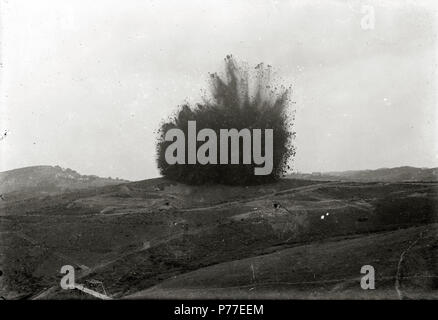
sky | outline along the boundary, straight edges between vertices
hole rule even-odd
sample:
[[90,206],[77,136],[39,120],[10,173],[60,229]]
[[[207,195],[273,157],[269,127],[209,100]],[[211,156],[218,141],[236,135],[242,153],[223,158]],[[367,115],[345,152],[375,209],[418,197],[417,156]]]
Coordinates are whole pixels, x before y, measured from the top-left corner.
[[[292,88],[293,107],[296,111],[296,156],[293,169],[300,172],[337,171],[401,166],[438,167],[437,48],[438,6],[432,1],[278,1],[230,0],[212,1],[92,0],[40,0],[36,1],[0,0],[0,130],[3,135],[0,142],[0,171],[35,165],[59,165],[83,173],[137,180],[160,176],[155,161],[156,129],[183,102],[197,103],[208,86],[208,73],[223,71],[225,55],[231,54],[239,61],[255,67],[260,62],[271,65],[278,79]],[[374,24],[363,24],[371,9],[374,13]]]

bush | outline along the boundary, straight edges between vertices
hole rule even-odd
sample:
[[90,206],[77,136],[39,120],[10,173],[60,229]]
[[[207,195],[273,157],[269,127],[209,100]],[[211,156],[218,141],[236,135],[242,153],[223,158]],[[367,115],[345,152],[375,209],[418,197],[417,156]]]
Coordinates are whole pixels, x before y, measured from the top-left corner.
[[[211,85],[211,97],[205,98],[193,108],[186,104],[181,106],[177,112],[167,121],[162,123],[158,132],[157,153],[157,164],[162,175],[167,178],[189,184],[196,184],[215,183],[237,185],[246,185],[273,182],[285,174],[288,168],[288,160],[295,155],[295,149],[292,143],[295,134],[292,130],[293,116],[289,118],[287,108],[289,104],[290,89],[282,86],[274,87],[271,83],[271,67],[260,64],[255,68],[255,79],[251,88],[248,68],[238,67],[232,56],[227,56],[225,60],[225,77],[222,78],[215,73],[210,75]],[[204,128],[209,128],[214,130],[219,138],[219,129],[240,129],[248,128],[252,133],[252,129],[273,129],[273,169],[270,175],[254,175],[254,168],[258,166],[254,163],[248,164],[242,164],[242,153],[240,157],[240,164],[179,164],[169,165],[165,159],[165,150],[172,142],[164,139],[166,133],[169,129],[178,128],[182,130],[187,137],[188,120],[195,120],[197,132]],[[262,153],[264,153],[264,139],[262,139]],[[198,148],[204,142],[197,142]],[[186,160],[187,158],[187,138],[186,139]],[[242,140],[240,146],[242,151]],[[220,154],[218,149],[218,159]]]

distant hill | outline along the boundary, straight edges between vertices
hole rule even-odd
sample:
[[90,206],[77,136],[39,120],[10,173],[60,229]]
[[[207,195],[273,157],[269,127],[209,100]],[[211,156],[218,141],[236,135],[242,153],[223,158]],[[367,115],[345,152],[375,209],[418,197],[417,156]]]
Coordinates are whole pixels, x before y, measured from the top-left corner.
[[65,169],[58,166],[33,166],[0,172],[0,194],[15,193],[25,193],[48,194],[81,189],[91,188],[124,183],[126,180],[107,178],[103,178],[93,175],[82,175],[71,169]]
[[360,170],[336,172],[314,173],[309,174],[305,173],[298,173],[289,175],[288,178],[312,180],[341,180],[350,181],[371,182],[375,181],[380,182],[426,181],[438,181],[438,168],[420,168],[405,166],[401,167],[391,168],[384,168],[373,170]]

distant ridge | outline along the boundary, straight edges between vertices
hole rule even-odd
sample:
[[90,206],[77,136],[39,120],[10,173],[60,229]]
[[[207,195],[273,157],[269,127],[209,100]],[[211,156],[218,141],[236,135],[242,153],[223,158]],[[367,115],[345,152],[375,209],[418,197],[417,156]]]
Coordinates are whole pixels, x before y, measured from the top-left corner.
[[425,181],[438,181],[438,168],[419,168],[407,166],[401,166],[403,167],[387,168],[383,168],[372,170],[355,170],[335,172],[330,172],[320,173],[316,172],[310,173],[295,173],[288,176],[288,178],[314,180],[343,180],[348,181],[371,182],[382,182]]
[[107,178],[103,178],[93,175],[82,175],[71,169],[58,166],[31,166],[27,167],[0,172],[0,193],[4,194],[16,192],[21,192],[43,194],[48,194],[62,192],[70,190],[74,190],[99,187],[124,183],[129,181],[119,179]]

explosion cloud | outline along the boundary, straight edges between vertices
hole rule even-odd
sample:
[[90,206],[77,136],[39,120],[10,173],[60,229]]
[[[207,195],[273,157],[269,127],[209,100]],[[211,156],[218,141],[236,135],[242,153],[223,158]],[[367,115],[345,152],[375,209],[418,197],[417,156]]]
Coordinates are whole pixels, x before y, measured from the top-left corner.
[[[234,185],[246,185],[266,183],[275,181],[287,172],[289,160],[295,156],[295,148],[293,144],[295,133],[293,129],[294,114],[290,107],[290,89],[283,86],[275,86],[271,81],[272,73],[271,67],[261,63],[255,67],[254,73],[250,73],[247,67],[238,66],[234,58],[230,55],[225,58],[225,73],[222,77],[215,73],[210,75],[210,96],[204,98],[202,102],[191,107],[187,104],[182,105],[174,115],[162,123],[158,132],[158,139],[156,148],[158,169],[163,176],[169,179],[189,184],[197,184],[216,183]],[[205,128],[212,129],[219,136],[220,129],[249,129],[252,133],[254,129],[273,129],[273,169],[269,175],[254,175],[254,169],[259,166],[253,161],[248,164],[243,164],[243,153],[239,155],[239,164],[231,164],[231,160],[224,164],[178,164],[169,164],[166,160],[165,153],[167,148],[172,142],[165,139],[166,132],[171,129],[180,129],[187,138],[188,133],[189,121],[196,121],[196,128],[197,132]],[[185,158],[188,158],[188,142],[186,138]],[[260,149],[265,153],[264,138]],[[242,150],[243,140],[239,140],[239,150]],[[197,149],[204,143],[197,141]],[[216,157],[220,157],[219,149]],[[229,158],[232,150],[228,150]]]

